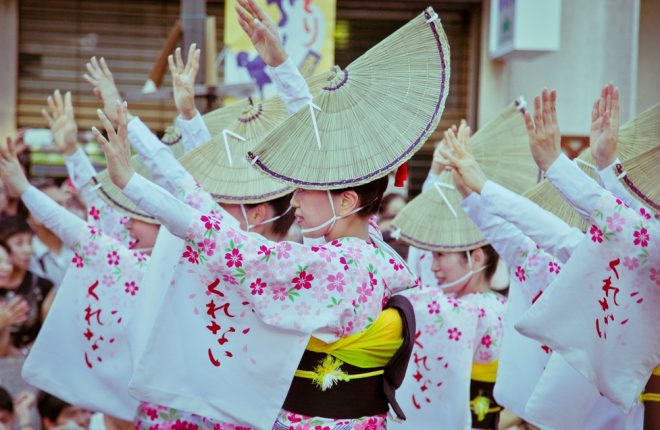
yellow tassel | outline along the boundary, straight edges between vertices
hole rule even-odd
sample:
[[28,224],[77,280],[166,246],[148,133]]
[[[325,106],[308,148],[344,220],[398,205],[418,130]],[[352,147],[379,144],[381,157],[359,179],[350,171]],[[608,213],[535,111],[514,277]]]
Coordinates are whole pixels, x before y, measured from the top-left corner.
[[319,365],[314,368],[315,375],[313,379],[314,384],[323,391],[333,387],[337,382],[350,380],[349,376],[342,371],[340,367],[343,363],[342,361],[330,355],[326,355]]
[[489,398],[479,394],[470,403],[470,408],[473,413],[477,416],[478,421],[483,421],[487,414],[499,412],[502,409],[499,406],[491,408],[490,405],[491,402]]

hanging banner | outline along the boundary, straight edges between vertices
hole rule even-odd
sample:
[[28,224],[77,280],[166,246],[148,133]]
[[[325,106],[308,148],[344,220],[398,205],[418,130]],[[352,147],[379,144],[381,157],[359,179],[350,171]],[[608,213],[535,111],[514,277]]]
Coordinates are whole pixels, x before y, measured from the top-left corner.
[[[286,51],[305,77],[311,76],[329,70],[334,64],[334,37],[336,6],[336,0],[315,1],[311,0],[256,0],[258,4],[278,27]],[[261,98],[276,95],[275,87],[266,71],[266,65],[256,52],[251,42],[238,23],[236,11],[237,0],[227,0],[225,7],[224,43],[225,47],[225,84],[254,82],[257,88],[255,96]]]

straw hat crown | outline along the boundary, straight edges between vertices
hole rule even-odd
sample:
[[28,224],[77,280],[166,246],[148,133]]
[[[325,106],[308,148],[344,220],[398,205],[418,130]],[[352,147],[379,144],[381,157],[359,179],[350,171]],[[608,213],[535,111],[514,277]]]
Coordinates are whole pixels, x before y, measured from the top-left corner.
[[364,184],[383,176],[409,159],[424,143],[437,126],[443,110],[449,87],[449,47],[439,19],[432,8],[428,9],[350,64],[344,71],[335,66],[333,77],[312,101],[315,106],[302,109],[260,140],[249,156],[257,168],[269,175],[294,187],[312,189],[337,189]]
[[423,249],[438,252],[457,252],[475,249],[487,245],[488,243],[478,228],[463,210],[460,205],[462,197],[452,186],[451,172],[445,171],[435,185],[410,201],[392,221],[393,226],[398,230],[401,240],[413,246]]
[[[620,127],[617,151],[617,155],[622,164],[616,167],[618,174],[626,173],[622,180],[633,196],[657,215],[660,210],[660,203],[659,188],[656,183],[660,164],[658,149],[660,145],[660,103],[648,109]],[[570,225],[585,231],[589,224],[565,201],[549,181],[545,180],[526,192],[525,196],[544,209],[554,214]],[[591,156],[591,152],[588,147],[577,157],[579,165],[586,174],[596,180],[595,162]]]

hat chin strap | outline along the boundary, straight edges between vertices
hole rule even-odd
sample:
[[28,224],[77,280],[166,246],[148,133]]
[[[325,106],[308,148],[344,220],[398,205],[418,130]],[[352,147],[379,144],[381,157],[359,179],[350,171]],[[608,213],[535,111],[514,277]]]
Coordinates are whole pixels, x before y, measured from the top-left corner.
[[363,207],[357,208],[342,216],[338,216],[336,213],[332,196],[329,190],[326,190],[329,202],[332,212],[332,217],[320,225],[316,227],[301,229],[301,232],[305,237],[306,233],[316,232],[328,226],[329,226],[328,231],[332,229],[337,221],[347,217],[356,213],[363,209]]
[[469,279],[475,274],[481,272],[487,268],[485,266],[481,268],[476,271],[473,270],[473,267],[470,252],[466,251],[468,261],[469,271],[465,275],[458,279],[447,283],[442,284],[438,286],[441,289],[445,289],[453,287],[460,284]]
[[270,223],[271,223],[285,216],[291,211],[292,207],[290,205],[287,210],[281,214],[277,216],[272,217],[259,223],[254,225],[250,224],[244,204],[240,204],[241,211],[245,221],[246,227],[246,232],[250,232],[252,228]]

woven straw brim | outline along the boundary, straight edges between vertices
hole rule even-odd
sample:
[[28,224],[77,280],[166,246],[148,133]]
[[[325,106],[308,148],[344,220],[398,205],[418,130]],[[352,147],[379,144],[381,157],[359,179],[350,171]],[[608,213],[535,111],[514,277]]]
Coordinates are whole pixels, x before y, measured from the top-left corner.
[[539,170],[532,158],[529,146],[529,140],[523,116],[513,102],[495,118],[477,131],[471,139],[473,155],[488,178],[513,191],[519,193],[525,192],[537,184],[540,178]]
[[[660,142],[660,103],[656,105],[638,115],[627,123],[620,127],[617,154],[622,163],[625,170],[631,174],[632,181],[629,181],[637,191],[632,193],[638,197],[656,195],[653,201],[657,203],[657,185],[652,181],[657,180],[657,176],[641,177],[642,167],[647,171],[653,170],[651,166],[646,163],[652,162],[653,156],[644,160],[644,155],[657,148],[658,142]],[[570,225],[584,231],[588,228],[588,224],[561,196],[548,180],[544,180],[524,194],[525,196],[543,208],[556,215]],[[591,150],[587,148],[579,155],[579,159],[591,165],[596,165],[591,156]],[[584,172],[597,181],[595,170],[582,164],[578,164]],[[634,166],[628,167],[628,163],[634,159],[638,161],[633,162]],[[632,170],[636,165],[638,170]]]
[[[272,127],[267,131],[269,131],[289,117],[289,115],[282,101],[277,95],[260,101],[255,101],[250,98],[241,100],[210,112],[206,113],[202,117],[211,135],[215,136],[221,133],[225,128],[240,134],[242,133],[234,128],[241,128],[239,124],[245,124],[245,129],[250,130],[250,123],[258,122],[263,120]],[[316,95],[321,89],[328,84],[329,80],[334,75],[330,70],[307,79],[307,84],[312,95]],[[263,136],[262,135],[242,136],[252,139]],[[240,157],[245,158],[245,153]]]
[[[102,199],[111,206],[129,217],[153,224],[159,223],[154,217],[142,211],[126,197],[120,189],[113,184],[106,168],[93,179],[99,188],[97,191]],[[143,176],[149,180],[153,180],[149,170],[139,157],[140,156],[136,155],[131,158],[131,164],[135,172]],[[175,157],[180,157],[183,152],[183,145],[179,143],[170,147]]]
[[[237,204],[242,203],[248,204],[265,202],[285,195],[292,192],[292,188],[261,173],[251,166],[245,157],[246,153],[253,148],[253,140],[242,141],[231,136],[227,136],[231,156],[232,164],[229,160],[222,135],[215,137],[209,142],[196,148],[181,158],[180,162],[195,178],[199,182],[203,189],[211,194],[215,200],[221,203]],[[242,136],[253,136],[266,133],[273,128],[266,114],[251,122],[238,122],[230,129]]]
[[657,184],[660,177],[660,144],[653,149],[628,160],[621,166],[617,166],[617,174],[621,174],[625,171],[625,175],[621,180],[631,194],[643,205],[653,211],[656,219],[660,219],[660,186]]
[[[338,189],[363,184],[384,176],[413,156],[436,128],[442,114],[449,87],[450,70],[449,47],[439,19],[429,19],[436,14],[429,8],[353,62],[343,71],[336,68],[332,81],[315,96],[313,101],[320,109],[311,114],[312,108],[305,108],[293,115],[261,140],[249,156],[256,166],[267,174],[294,187],[309,189]],[[315,118],[320,139],[320,149],[317,142],[314,125]]]
[[[392,225],[400,231],[400,239],[411,245],[423,249],[438,252],[457,252],[475,249],[489,244],[478,228],[459,205],[463,197],[454,189],[441,188],[449,203],[456,213],[455,217],[437,189],[433,187],[410,201],[392,221]],[[439,182],[451,184],[451,174],[446,172],[441,175]]]

